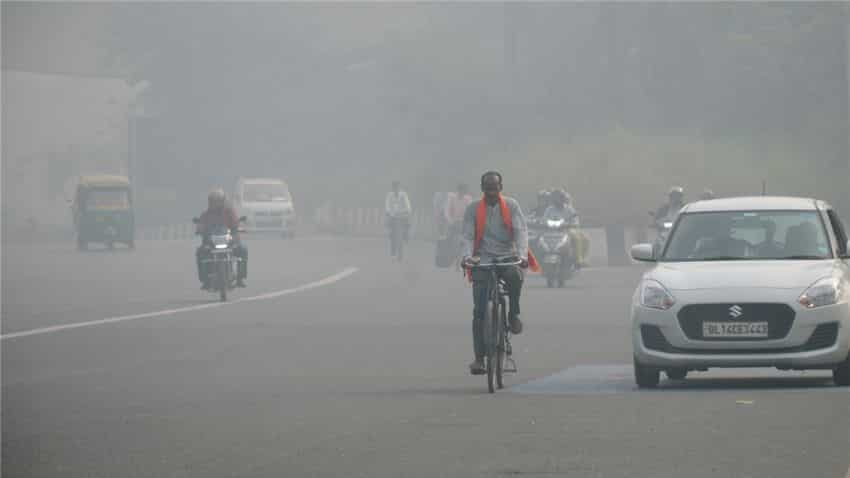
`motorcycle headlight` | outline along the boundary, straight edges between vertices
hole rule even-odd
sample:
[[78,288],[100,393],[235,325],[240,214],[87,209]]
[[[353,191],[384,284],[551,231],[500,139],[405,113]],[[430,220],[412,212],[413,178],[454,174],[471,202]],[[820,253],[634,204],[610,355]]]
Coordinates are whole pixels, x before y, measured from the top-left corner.
[[225,249],[227,248],[227,244],[216,244],[215,247],[217,249]]
[[655,309],[664,310],[670,309],[675,303],[675,299],[672,295],[660,282],[653,280],[645,280],[641,285],[640,300],[642,306]]
[[799,298],[799,303],[804,307],[808,309],[813,309],[818,307],[836,304],[841,299],[843,292],[841,283],[838,279],[831,277],[820,279],[810,286]]

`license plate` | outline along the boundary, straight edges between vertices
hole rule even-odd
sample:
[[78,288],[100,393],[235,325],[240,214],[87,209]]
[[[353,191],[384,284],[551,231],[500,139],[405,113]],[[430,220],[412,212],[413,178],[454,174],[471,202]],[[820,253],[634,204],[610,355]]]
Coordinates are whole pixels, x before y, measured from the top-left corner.
[[556,264],[560,263],[561,259],[561,257],[557,255],[550,255],[545,258],[545,263],[552,264]]
[[768,338],[768,322],[703,322],[703,338]]

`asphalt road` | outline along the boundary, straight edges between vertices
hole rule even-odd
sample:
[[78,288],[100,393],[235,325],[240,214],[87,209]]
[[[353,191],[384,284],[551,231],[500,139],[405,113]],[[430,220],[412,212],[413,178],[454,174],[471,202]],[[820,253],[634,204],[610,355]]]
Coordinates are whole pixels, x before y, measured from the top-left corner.
[[828,372],[712,371],[651,391],[636,391],[631,378],[628,305],[640,268],[604,268],[585,270],[564,290],[547,290],[536,276],[527,279],[523,307],[526,332],[513,341],[520,373],[507,379],[508,389],[488,396],[484,378],[467,376],[466,367],[471,358],[471,291],[457,272],[434,270],[428,244],[413,244],[406,264],[390,264],[383,241],[308,239],[249,241],[251,257],[249,288],[235,292],[236,302],[221,306],[197,287],[191,241],[141,242],[136,251],[78,253],[70,246],[2,245],[2,469],[4,477],[174,477],[477,476],[846,478],[850,464],[850,394],[832,386]]

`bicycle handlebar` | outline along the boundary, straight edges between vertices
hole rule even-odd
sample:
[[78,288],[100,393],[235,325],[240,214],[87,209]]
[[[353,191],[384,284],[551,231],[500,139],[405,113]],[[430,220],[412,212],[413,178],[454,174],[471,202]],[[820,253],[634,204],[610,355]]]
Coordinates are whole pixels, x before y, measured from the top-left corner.
[[470,267],[472,269],[482,268],[501,267],[516,266],[522,264],[522,259],[515,256],[503,258],[497,258],[495,262],[485,263],[471,264]]

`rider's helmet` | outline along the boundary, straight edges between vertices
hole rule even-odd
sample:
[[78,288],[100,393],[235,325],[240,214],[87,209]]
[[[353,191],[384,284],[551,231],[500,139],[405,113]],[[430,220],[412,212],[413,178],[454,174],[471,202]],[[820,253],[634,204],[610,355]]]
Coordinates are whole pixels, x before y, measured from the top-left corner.
[[538,205],[548,205],[550,198],[551,193],[547,190],[546,189],[542,189],[537,193],[537,197]]
[[568,200],[568,194],[563,190],[559,189],[552,192],[551,197],[553,205],[563,206],[567,204]]
[[705,189],[700,197],[701,200],[710,200],[715,198],[716,196],[714,192],[710,189]]
[[670,189],[668,193],[668,197],[672,203],[682,203],[684,200],[684,189],[680,186],[675,186]]
[[208,205],[210,209],[216,209],[224,207],[226,200],[226,195],[223,189],[219,188],[211,191],[208,195]]
[[566,190],[562,190],[564,199],[564,203],[567,205],[571,205],[572,203],[572,197]]

